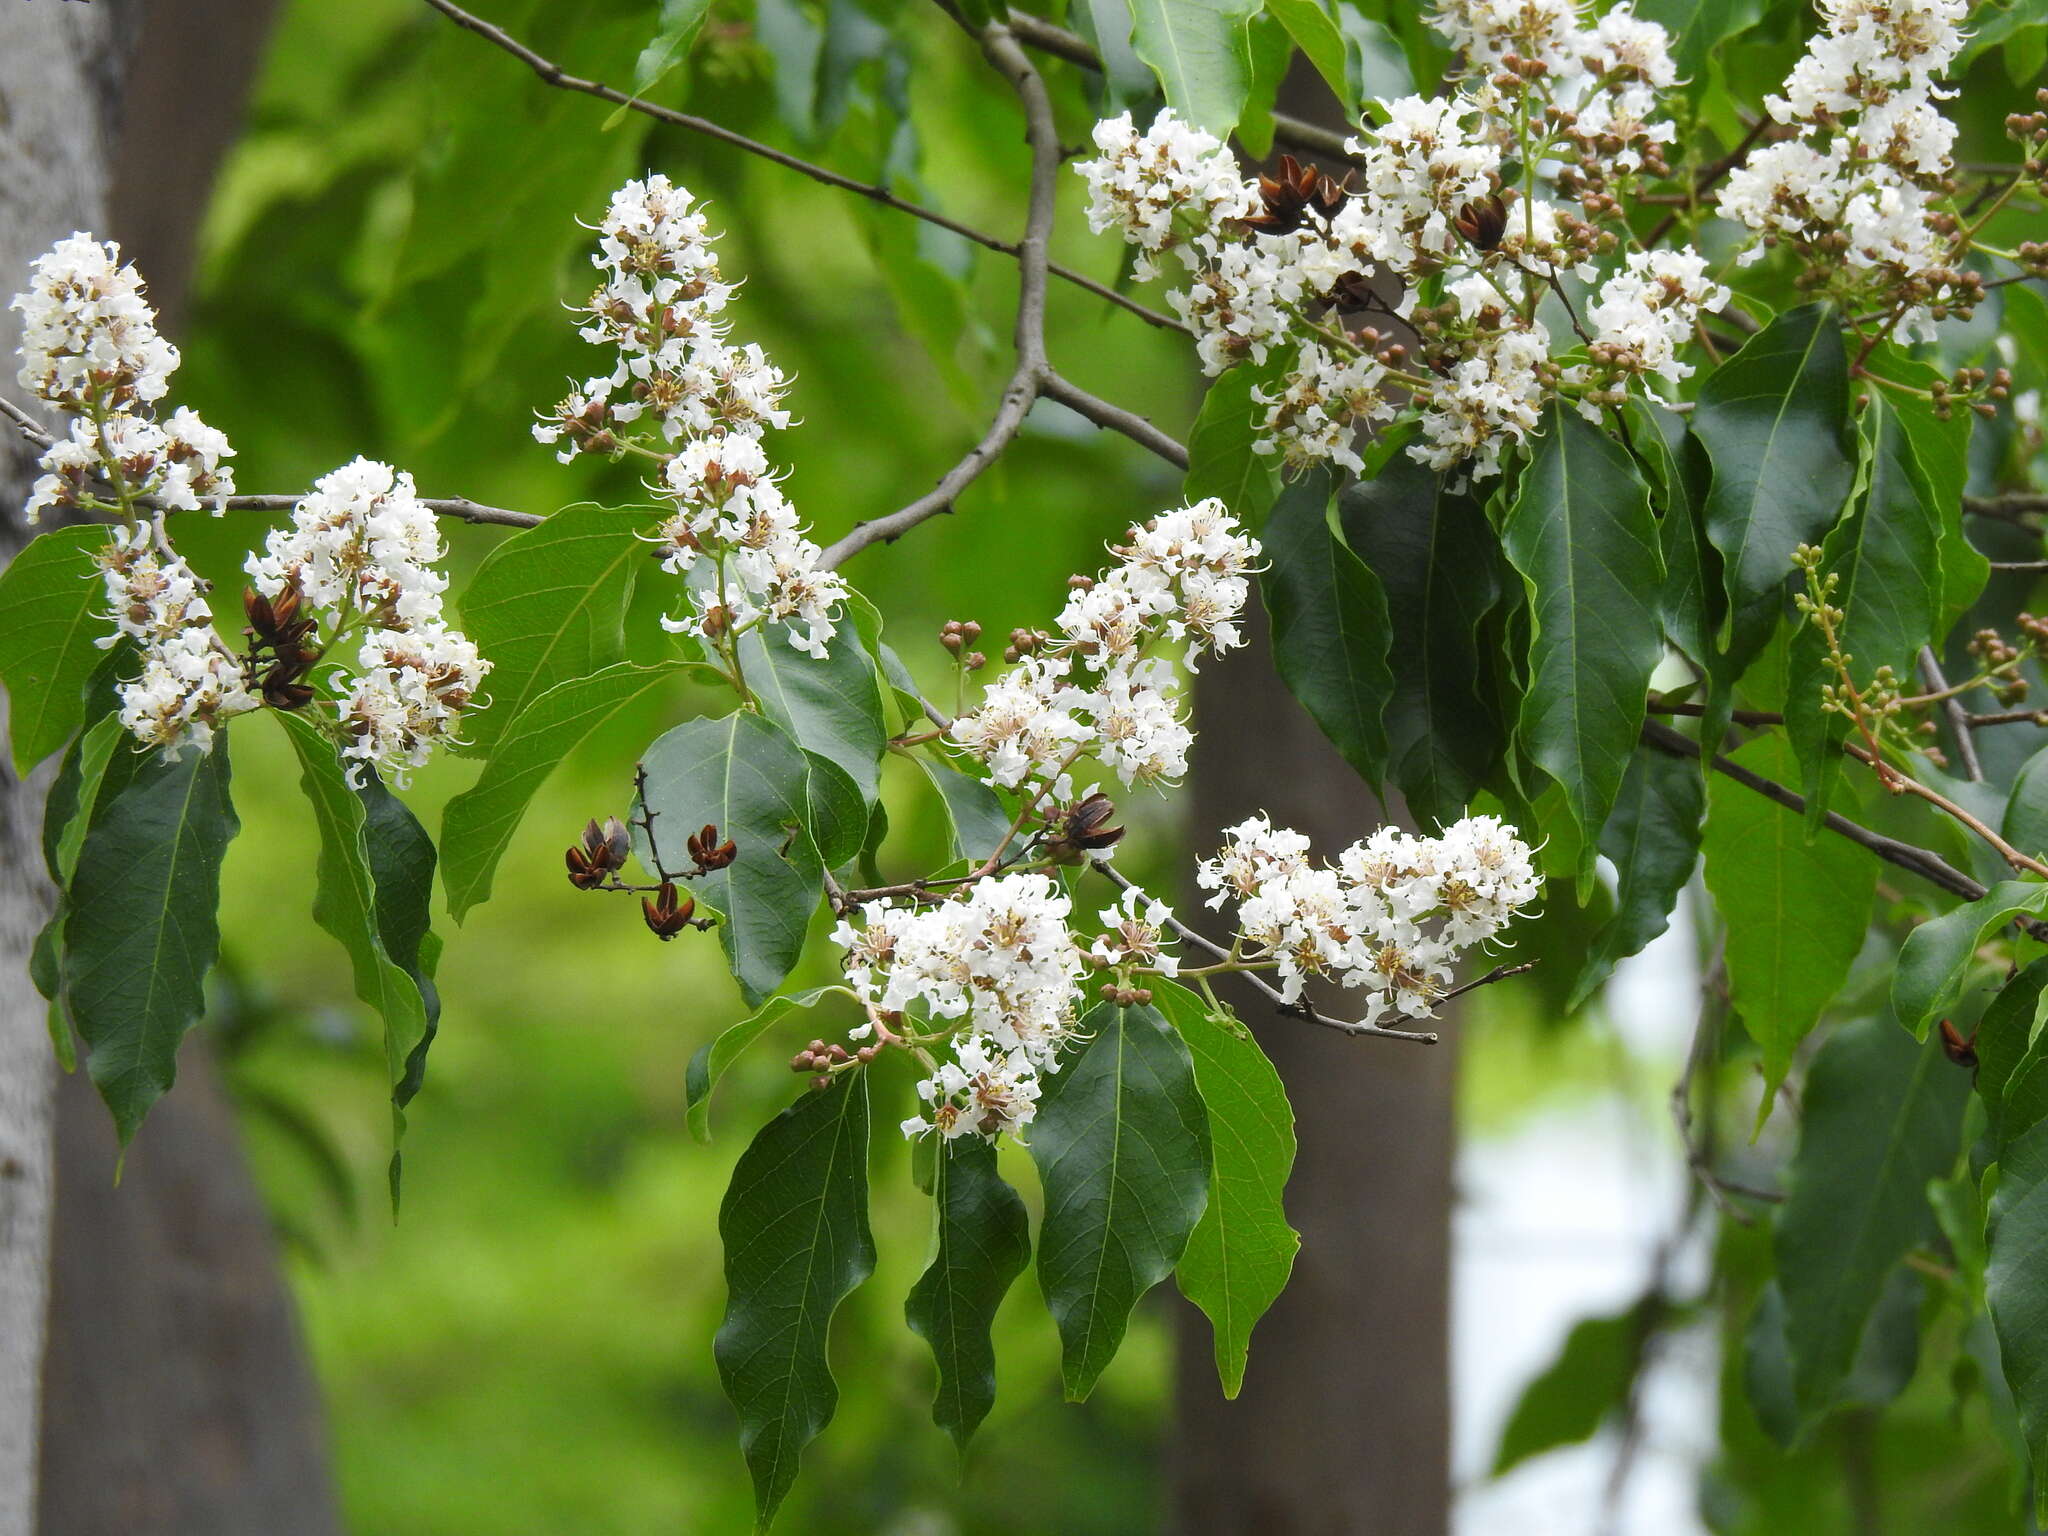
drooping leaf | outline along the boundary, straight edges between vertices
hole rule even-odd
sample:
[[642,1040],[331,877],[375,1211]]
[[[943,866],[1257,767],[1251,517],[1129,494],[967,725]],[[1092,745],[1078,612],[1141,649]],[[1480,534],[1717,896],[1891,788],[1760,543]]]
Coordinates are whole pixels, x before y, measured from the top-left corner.
[[1708,537],[1720,553],[1730,606],[1719,641],[1737,671],[1763,647],[1779,619],[1794,551],[1800,544],[1819,544],[1840,513],[1853,484],[1855,463],[1851,446],[1847,363],[1835,311],[1816,303],[1781,314],[1704,381],[1691,427],[1708,454],[1713,474],[1703,518]]
[[1277,19],[1339,101],[1350,107],[1358,105],[1355,74],[1348,57],[1346,36],[1325,0],[1265,0],[1265,11]]
[[1289,485],[1276,500],[1262,535],[1267,566],[1260,583],[1271,622],[1275,665],[1286,685],[1359,775],[1376,788],[1384,771],[1387,743],[1383,714],[1393,683],[1387,660],[1391,633],[1385,596],[1373,571],[1336,535],[1329,518],[1331,482],[1327,472],[1316,469]]
[[[1714,774],[1707,784],[1708,812],[1703,843],[1705,882],[1727,926],[1725,959],[1734,1006],[1762,1054],[1766,1091],[1761,1110],[1766,1114],[1796,1048],[1845,979],[1864,938],[1875,887],[1877,863],[1853,844],[1832,836],[1808,844],[1801,817],[1723,775]],[[1782,783],[1797,770],[1790,748],[1781,737],[1766,734],[1730,754],[1744,768]]]
[[1179,1287],[1211,1320],[1216,1364],[1226,1398],[1235,1398],[1241,1386],[1253,1327],[1286,1286],[1300,1238],[1287,1222],[1282,1199],[1296,1151],[1293,1114],[1277,1072],[1242,1023],[1214,1013],[1200,997],[1175,983],[1153,982],[1154,1005],[1180,1034],[1193,1062],[1196,1085],[1208,1114],[1211,1154],[1208,1202],[1175,1272]]
[[1672,910],[1698,862],[1705,806],[1705,786],[1695,762],[1642,746],[1632,757],[1613,809],[1600,836],[1600,851],[1614,864],[1618,882],[1615,916],[1602,928],[1573,985],[1568,1006],[1575,1011],[1607,978],[1620,960],[1635,955],[1666,930]]
[[710,1097],[723,1075],[748,1048],[792,1010],[812,1008],[822,996],[842,989],[827,986],[769,998],[754,1014],[726,1029],[695,1052],[686,1067],[686,1121],[693,1137],[702,1143],[710,1140],[709,1119]]
[[1586,840],[1580,880],[1590,876],[1595,840],[1614,802],[1641,730],[1649,676],[1663,653],[1657,603],[1664,572],[1646,486],[1626,450],[1563,403],[1554,401],[1502,531],[1504,549],[1527,587],[1531,614],[1530,678],[1518,728],[1522,749],[1564,789],[1569,810]]
[[1480,627],[1500,596],[1499,544],[1477,498],[1449,489],[1445,478],[1401,454],[1372,478],[1342,492],[1338,509],[1345,538],[1382,584],[1389,616],[1392,687],[1384,709],[1388,774],[1399,787],[1413,815],[1425,824],[1456,820],[1499,759],[1506,733],[1483,684],[1487,663]]
[[[1971,410],[1952,410],[1945,416],[1938,414],[1931,399],[1895,391],[1881,391],[1887,412],[1912,444],[1914,461],[1929,486],[1929,501],[1940,523],[1941,630],[1946,631],[1979,597],[1990,573],[1989,561],[1968,539],[1963,527],[1963,500],[1970,478],[1971,439],[1977,418]],[[1928,391],[1935,382],[1946,382],[1943,373],[1929,362],[1908,356],[1888,344],[1877,349],[1864,365],[1874,375],[1899,382],[1911,390]]]
[[990,1331],[997,1308],[1030,1257],[1028,1218],[1022,1199],[999,1175],[994,1145],[973,1133],[935,1146],[932,1185],[936,1232],[933,1258],[905,1301],[907,1324],[931,1345],[940,1379],[933,1406],[934,1422],[950,1434],[962,1453],[995,1399],[995,1357]]
[[1871,1312],[1898,1260],[1937,1230],[1925,1187],[1955,1163],[1970,1075],[1947,1061],[1938,1042],[1917,1043],[1888,1016],[1846,1024],[1828,1037],[1805,1080],[1798,1148],[1773,1240],[1784,1301],[1795,1398],[1802,1417],[1816,1417],[1832,1406],[1852,1367]]
[[2048,1120],[2043,1120],[2002,1148],[1997,1187],[1990,1204],[1985,1290],[2006,1383],[2010,1389],[2033,1471],[2035,1523],[2048,1522],[2048,1275],[2040,1259],[2048,1247]]
[[2002,1107],[2008,1086],[2040,1059],[2034,1031],[2043,990],[2048,988],[2048,958],[2036,960],[2004,984],[1979,1018],[1973,1045],[1978,1061],[1974,1085],[1987,1110],[1987,1131],[1995,1148],[2010,1136],[2029,1128],[2033,1122],[2007,1128]]
[[482,756],[536,698],[558,684],[585,677],[624,659],[624,616],[639,571],[649,563],[650,546],[639,537],[657,518],[646,508],[615,508],[582,502],[562,508],[538,525],[512,535],[490,551],[463,592],[461,606],[466,632],[492,665],[488,680],[489,706],[465,719],[475,754]]
[[[1844,613],[1836,631],[1856,686],[1867,691],[1878,669],[1889,666],[1902,684],[1910,680],[1913,657],[1931,641],[1941,607],[1940,514],[1909,439],[1884,390],[1876,390],[1861,422],[1870,457],[1864,495],[1824,539],[1821,575],[1837,582],[1830,602]],[[1804,622],[1797,629],[1789,649],[1785,711],[1788,734],[1799,756],[1809,827],[1817,831],[1822,824],[1842,762],[1841,744],[1851,729],[1845,717],[1822,710],[1822,687],[1835,681],[1824,636],[1813,622]]]
[[864,1071],[855,1070],[825,1090],[810,1092],[767,1124],[741,1156],[719,1213],[729,1302],[713,1345],[722,1383],[740,1418],[742,1448],[754,1482],[759,1528],[765,1530],[796,1476],[801,1453],[831,1419],[839,1396],[826,1357],[830,1319],[838,1304],[872,1273],[876,1257],[867,1215],[868,1091]]
[[63,984],[72,1019],[90,1052],[89,1073],[112,1113],[121,1143],[128,1143],[150,1106],[173,1084],[177,1046],[204,1011],[204,980],[219,951],[218,905],[221,862],[239,824],[230,799],[228,751],[222,740],[208,754],[189,750],[173,763],[138,751],[116,756],[77,858],[63,934]]
[[718,932],[727,960],[750,1005],[760,1006],[788,974],[801,952],[808,922],[822,895],[823,867],[810,830],[810,761],[781,728],[760,715],[742,710],[724,717],[690,720],[660,736],[642,755],[646,805],[655,817],[655,836],[664,861],[673,869],[683,860],[682,838],[707,823],[736,844],[735,862],[692,883],[697,902],[722,915]]
[[802,747],[828,759],[852,779],[867,807],[875,804],[889,732],[884,718],[881,680],[876,665],[851,623],[842,624],[823,661],[795,648],[780,629],[751,631],[740,641],[743,676],[765,713]]
[[1499,1477],[1523,1461],[1557,1447],[1589,1440],[1610,1415],[1626,1405],[1653,1322],[1642,1303],[1617,1314],[1582,1318],[1571,1328],[1557,1357],[1524,1388],[1504,1428],[1491,1473]]
[[872,808],[851,775],[829,758],[805,748],[806,779],[803,796],[804,824],[823,867],[834,870],[857,859],[865,845],[872,822],[881,818],[879,807]]
[[1999,831],[2004,840],[2022,852],[2038,857],[2048,854],[2048,747],[2027,758],[2015,777]]
[[1978,949],[1987,937],[2016,916],[2038,916],[2048,908],[2048,884],[2014,880],[1995,885],[1983,896],[1919,925],[1908,937],[1900,953],[1893,982],[1892,1005],[1900,1021],[1924,1040],[1930,1028],[1960,997]]
[[1184,480],[1184,493],[1190,502],[1212,497],[1220,499],[1237,519],[1257,527],[1271,508],[1279,486],[1273,457],[1254,451],[1261,437],[1256,428],[1266,409],[1253,400],[1253,391],[1269,384],[1293,354],[1290,350],[1273,354],[1264,367],[1246,360],[1226,371],[1210,385],[1187,441],[1189,464]]
[[534,699],[514,721],[500,730],[476,783],[449,801],[441,827],[442,876],[450,913],[458,922],[491,894],[495,870],[534,794],[561,760],[623,708],[696,668],[691,662],[667,661],[647,666],[619,663],[583,678],[559,684]]
[[1236,125],[1253,81],[1247,25],[1260,8],[1260,0],[1128,0],[1132,18],[1132,44],[1136,54],[1156,73],[1169,105],[1185,120],[1226,139]]
[[0,680],[8,694],[8,719],[15,772],[20,776],[59,748],[78,730],[85,716],[84,688],[105,654],[95,643],[110,627],[99,615],[105,598],[94,556],[107,542],[107,529],[89,524],[44,532],[19,551],[0,572]]
[[1062,1339],[1062,1380],[1069,1400],[1085,1399],[1122,1342],[1131,1312],[1145,1292],[1175,1270],[1207,1202],[1210,1166],[1209,1134],[1187,1047],[1153,1008],[1100,1005],[1083,1017],[1075,1051],[1047,1081],[1029,1142],[1046,1194],[1037,1265],[1041,1287]]
[[978,865],[987,861],[1005,841],[1014,818],[990,785],[921,754],[915,759],[939,794],[947,812],[954,858]]

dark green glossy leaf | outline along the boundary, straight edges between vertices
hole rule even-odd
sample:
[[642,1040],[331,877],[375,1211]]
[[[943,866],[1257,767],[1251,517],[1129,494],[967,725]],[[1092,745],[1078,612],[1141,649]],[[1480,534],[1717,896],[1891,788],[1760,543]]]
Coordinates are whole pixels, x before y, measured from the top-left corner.
[[1278,1074],[1243,1024],[1213,1012],[1201,998],[1175,983],[1153,982],[1154,1004],[1180,1034],[1193,1062],[1196,1084],[1208,1113],[1211,1153],[1209,1198],[1175,1273],[1179,1289],[1212,1321],[1216,1366],[1226,1398],[1235,1398],[1241,1386],[1254,1325],[1286,1286],[1300,1241],[1284,1215],[1283,1195],[1296,1153],[1293,1112]]
[[1167,101],[1183,119],[1226,139],[1237,123],[1253,80],[1246,24],[1260,9],[1260,0],[1130,0],[1133,50],[1157,75]]
[[1641,730],[1649,676],[1663,653],[1657,601],[1665,575],[1646,487],[1631,457],[1619,444],[1561,402],[1554,402],[1502,531],[1504,549],[1526,584],[1531,611],[1530,680],[1518,727],[1521,746],[1565,791],[1567,806],[1585,838],[1581,882],[1592,869],[1594,841],[1614,802]]
[[1960,997],[1978,949],[1985,939],[2017,915],[2039,916],[2048,906],[2048,885],[2015,880],[1999,883],[1982,897],[1925,922],[1912,931],[1900,953],[1893,984],[1892,1003],[1899,1020],[1918,1037],[1925,1038],[1930,1028]]
[[771,996],[752,1016],[727,1028],[692,1055],[686,1070],[686,1120],[693,1137],[700,1142],[710,1141],[709,1116],[710,1098],[722,1076],[742,1054],[791,1011],[810,1008],[827,993],[843,990],[836,987],[819,987],[798,994]]
[[769,1122],[741,1156],[720,1210],[719,1229],[724,1248],[728,1303],[713,1346],[723,1386],[740,1417],[742,1449],[753,1477],[760,1529],[765,1529],[796,1477],[800,1454],[832,1418],[838,1395],[826,1355],[830,1319],[838,1304],[872,1273],[876,1257],[867,1214],[868,1092],[864,1071],[855,1070],[823,1091],[811,1092]]
[[2048,958],[2036,960],[2004,984],[1979,1018],[1973,1046],[1979,1061],[1974,1084],[1987,1109],[1988,1131],[1994,1149],[2008,1136],[2030,1128],[2032,1121],[2008,1129],[2004,1124],[2003,1103],[2008,1085],[2040,1059],[2034,1029],[2044,988],[2048,988]]
[[835,870],[858,858],[866,844],[871,824],[883,818],[879,806],[871,807],[851,775],[827,757],[807,749],[803,753],[807,771],[803,800],[805,825],[823,866]]
[[[1766,1091],[1761,1110],[1766,1113],[1796,1048],[1845,979],[1864,938],[1875,887],[1877,863],[1855,845],[1833,836],[1808,843],[1801,817],[1723,775],[1714,774],[1707,781],[1708,815],[1704,837],[1705,881],[1728,928],[1725,958],[1734,1006],[1762,1053]],[[1782,783],[1797,770],[1789,745],[1778,736],[1761,736],[1731,754],[1736,763]]]
[[1443,477],[1400,454],[1374,478],[1345,489],[1338,502],[1345,540],[1381,581],[1390,621],[1389,662],[1393,683],[1384,708],[1387,773],[1399,787],[1413,815],[1425,824],[1456,820],[1499,760],[1506,734],[1483,681],[1490,664],[1480,628],[1500,596],[1500,546],[1480,502],[1468,493],[1450,491]]
[[[1889,415],[1912,443],[1914,460],[1929,486],[1931,504],[1940,522],[1941,614],[1938,628],[1945,632],[1975,602],[1986,584],[1990,569],[1988,559],[1972,545],[1964,531],[1963,500],[1971,476],[1970,455],[1975,413],[1966,409],[1953,410],[1945,417],[1937,415],[1932,400],[1894,391],[1879,391]],[[1946,382],[1946,375],[1930,363],[1904,355],[1891,345],[1878,348],[1865,365],[1874,375],[1895,380],[1913,390],[1928,391],[1935,382]]]
[[441,828],[442,876],[451,915],[458,921],[491,894],[495,870],[534,794],[559,762],[621,709],[698,667],[692,663],[670,661],[648,666],[620,663],[583,678],[561,683],[535,698],[497,737],[476,783],[449,801]]
[[85,716],[84,688],[105,655],[96,643],[109,627],[99,615],[105,596],[94,555],[106,544],[107,530],[89,524],[44,532],[19,551],[0,573],[0,680],[8,694],[8,720],[15,770],[19,776],[62,746],[79,728]]
[[1575,1011],[1607,978],[1618,961],[1638,953],[1667,929],[1670,916],[1698,861],[1705,806],[1705,786],[1695,762],[1642,746],[1632,756],[1616,802],[1599,839],[1600,851],[1615,865],[1618,883],[1615,915],[1600,932],[1574,982],[1568,1006]]
[[1046,1194],[1037,1265],[1042,1290],[1061,1336],[1063,1382],[1069,1400],[1084,1400],[1119,1347],[1137,1301],[1178,1265],[1209,1196],[1210,1138],[1187,1047],[1152,1008],[1099,1005],[1083,1018],[1076,1048],[1047,1081],[1029,1143]]
[[2044,748],[2027,759],[2015,777],[1999,830],[2004,840],[2021,851],[2037,857],[2048,855],[2048,748]]
[[1267,566],[1260,579],[1271,623],[1274,660],[1282,680],[1361,777],[1376,788],[1384,771],[1387,743],[1383,712],[1394,684],[1387,661],[1391,632],[1385,596],[1373,571],[1335,534],[1329,516],[1331,481],[1326,471],[1316,470],[1303,475],[1280,493],[1262,534]]
[[[1932,640],[1942,601],[1940,549],[1942,517],[1910,441],[1884,390],[1875,390],[1861,421],[1869,458],[1864,494],[1824,539],[1822,574],[1837,582],[1830,602],[1844,612],[1836,633],[1855,682],[1866,691],[1879,668],[1889,667],[1910,692],[1914,656]],[[1844,716],[1822,712],[1822,688],[1835,681],[1824,637],[1814,623],[1799,625],[1789,648],[1785,711],[1788,733],[1798,754],[1810,829],[1821,828],[1842,763],[1841,745],[1851,728]]]
[[884,718],[881,679],[853,624],[844,623],[830,644],[828,658],[819,660],[792,646],[781,629],[751,631],[740,640],[743,676],[765,713],[802,747],[829,760],[853,780],[865,805],[873,806],[878,794],[881,759],[887,748],[888,731]]
[[936,1231],[933,1258],[906,1300],[906,1322],[932,1347],[940,1379],[933,1406],[934,1422],[950,1434],[961,1452],[995,1401],[995,1355],[990,1332],[998,1306],[1030,1258],[1028,1216],[1021,1197],[999,1176],[995,1145],[972,1133],[935,1146],[932,1187]]
[[2034,1475],[2036,1524],[2048,1520],[2048,1269],[2042,1258],[2048,1251],[2048,1119],[2006,1145],[2001,1154],[1997,1188],[1990,1202],[1986,1296],[2000,1352],[2004,1379],[2010,1389]]
[[1714,472],[1703,517],[1707,535],[1720,554],[1730,607],[1719,642],[1738,670],[1763,647],[1779,620],[1794,551],[1800,544],[1818,544],[1836,520],[1852,488],[1855,466],[1849,425],[1847,364],[1835,311],[1817,303],[1783,313],[1705,380],[1691,427],[1706,450]]
[[1007,838],[1014,817],[994,790],[980,779],[954,769],[927,756],[919,755],[916,760],[939,794],[946,810],[951,834],[951,850],[956,859],[979,865],[987,861]]
[[491,550],[464,591],[461,606],[466,631],[492,665],[488,680],[489,706],[464,720],[476,753],[482,756],[538,696],[560,683],[585,677],[624,659],[624,617],[638,572],[650,565],[651,546],[637,536],[657,519],[647,508],[612,508],[581,502],[561,509],[538,525],[515,534]]
[[1816,1417],[1830,1408],[1856,1360],[1859,1343],[1888,1276],[1906,1252],[1933,1237],[1937,1228],[1925,1193],[1929,1181],[1947,1172],[1956,1158],[1970,1075],[1947,1061],[1938,1042],[1917,1043],[1889,1017],[1876,1017],[1845,1025],[1831,1035],[1815,1059],[1803,1089],[1799,1142],[1774,1238],[1796,1402],[1803,1417]]
[[218,902],[221,861],[239,825],[230,800],[230,766],[224,740],[210,753],[187,752],[169,764],[154,753],[117,753],[77,858],[63,936],[63,984],[73,1022],[88,1048],[90,1074],[111,1111],[120,1140],[126,1145],[150,1107],[174,1082],[176,1048],[204,1011],[204,978],[219,953]]
[[812,815],[807,795],[811,763],[780,727],[758,714],[739,710],[728,716],[687,721],[659,737],[642,755],[646,803],[654,815],[663,859],[673,868],[683,859],[681,838],[708,823],[737,845],[734,863],[691,884],[697,902],[723,916],[717,930],[729,964],[751,1006],[760,1006],[788,974],[801,952],[810,916],[822,896],[823,867],[809,828]]
[[1188,440],[1189,465],[1184,481],[1184,494],[1190,502],[1210,497],[1220,498],[1237,518],[1257,527],[1271,507],[1279,487],[1274,458],[1254,451],[1261,437],[1255,425],[1263,419],[1265,408],[1254,402],[1253,391],[1267,384],[1292,356],[1291,349],[1270,359],[1264,367],[1246,361],[1226,371],[1210,385]]

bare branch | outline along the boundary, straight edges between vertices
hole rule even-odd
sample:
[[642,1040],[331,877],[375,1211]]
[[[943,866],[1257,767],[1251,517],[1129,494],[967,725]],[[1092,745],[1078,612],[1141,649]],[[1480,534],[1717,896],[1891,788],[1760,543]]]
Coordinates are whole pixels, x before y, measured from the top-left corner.
[[1183,444],[1161,431],[1145,418],[1101,399],[1075,385],[1049,367],[1040,384],[1042,394],[1075,411],[1098,426],[1121,433],[1183,472],[1188,466],[1187,450]]
[[1988,497],[1964,496],[1962,509],[1968,514],[1992,519],[2017,522],[2026,515],[2048,513],[2048,494],[2018,492]]
[[[951,232],[985,248],[1021,259],[1020,247],[893,194],[884,186],[863,182],[802,159],[706,119],[646,101],[604,83],[571,75],[559,64],[528,47],[501,28],[474,15],[448,0],[425,0],[432,8],[526,64],[546,85],[595,97],[714,139],[828,185]],[[1158,327],[1186,332],[1186,325],[1070,268],[1048,261],[1046,271]]]

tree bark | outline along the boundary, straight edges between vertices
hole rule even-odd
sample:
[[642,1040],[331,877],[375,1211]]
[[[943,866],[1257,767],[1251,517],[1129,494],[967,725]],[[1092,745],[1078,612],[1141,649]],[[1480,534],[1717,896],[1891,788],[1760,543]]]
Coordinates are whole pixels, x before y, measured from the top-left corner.
[[[1208,1321],[1190,1307],[1179,1306],[1178,1422],[1173,1451],[1176,1531],[1193,1536],[1442,1536],[1450,1521],[1449,1302],[1455,1048],[1451,1029],[1437,1047],[1348,1038],[1273,1016],[1271,1005],[1247,990],[1231,998],[1277,1065],[1296,1112],[1299,1153],[1286,1204],[1303,1242],[1288,1289],[1255,1331],[1242,1394],[1225,1402],[1216,1383]],[[1197,744],[1193,764],[1193,830],[1197,852],[1213,848],[1218,830],[1260,811],[1311,836],[1318,850],[1333,855],[1383,819],[1368,790],[1276,679],[1261,617],[1253,645],[1202,667],[1197,694]],[[1339,990],[1325,999],[1330,1012],[1345,1014]]]

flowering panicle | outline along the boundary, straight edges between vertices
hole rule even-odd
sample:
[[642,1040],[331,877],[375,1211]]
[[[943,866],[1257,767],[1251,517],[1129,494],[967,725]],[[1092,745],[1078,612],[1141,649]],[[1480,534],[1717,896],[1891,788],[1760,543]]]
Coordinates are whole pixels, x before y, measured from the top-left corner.
[[1028,648],[986,691],[979,707],[955,720],[948,738],[982,762],[992,783],[1014,790],[1035,779],[1033,794],[1065,797],[1072,793],[1068,770],[1081,755],[1093,755],[1127,784],[1172,782],[1185,773],[1192,735],[1182,716],[1179,678],[1172,662],[1146,652],[1160,641],[1183,641],[1188,660],[1243,644],[1236,621],[1248,598],[1248,574],[1260,556],[1258,545],[1213,497],[1131,528],[1128,543],[1113,550],[1122,562],[1099,579],[1072,577],[1069,599],[1057,622],[1058,637],[1022,636]]
[[1311,859],[1309,839],[1257,816],[1228,831],[1220,854],[1197,865],[1197,883],[1213,893],[1208,906],[1234,902],[1242,954],[1254,963],[1271,962],[1284,998],[1297,1000],[1307,979],[1324,976],[1366,993],[1365,1023],[1374,1024],[1390,1013],[1412,1018],[1426,1017],[1449,986],[1459,953],[1496,935],[1540,890],[1530,851],[1511,828],[1492,816],[1469,816],[1435,837],[1419,837],[1388,826],[1343,851],[1334,866]]
[[1763,237],[1741,259],[1754,262],[1769,245],[1788,244],[1803,258],[1805,286],[1833,288],[1849,301],[1905,304],[1904,329],[1924,337],[1932,320],[1951,312],[1967,315],[1981,295],[1981,277],[1954,269],[1956,223],[1939,204],[1947,194],[1956,129],[1935,104],[1945,93],[1937,83],[1964,45],[1965,0],[1818,0],[1824,24],[1785,82],[1784,94],[1766,98],[1772,119],[1795,130],[1794,136],[1761,147],[1730,174],[1718,198],[1718,212]]
[[732,345],[724,312],[735,290],[722,279],[703,212],[688,191],[655,174],[619,189],[597,227],[600,285],[583,307],[582,338],[617,353],[612,372],[588,380],[534,426],[534,435],[567,463],[581,453],[642,452],[662,465],[653,491],[673,509],[655,537],[665,567],[689,583],[689,611],[666,626],[719,643],[762,621],[783,625],[793,646],[824,657],[846,589],[840,576],[819,567],[819,554],[778,485],[762,441],[767,430],[787,427],[786,379],[756,344]]
[[[321,478],[295,508],[291,527],[270,532],[263,554],[251,554],[245,564],[252,588],[272,613],[306,614],[325,623],[325,637],[300,654],[317,659],[360,634],[353,672],[342,666],[333,675],[344,756],[401,777],[426,761],[435,743],[451,735],[489,667],[472,643],[444,622],[442,601],[448,581],[435,565],[446,554],[436,517],[419,500],[411,475],[361,457]],[[306,663],[295,656],[285,663],[295,676]]]
[[143,662],[140,677],[117,684],[122,726],[144,747],[159,748],[173,758],[189,745],[210,752],[216,730],[230,717],[259,708],[262,701],[250,691],[241,662],[233,656],[215,630],[203,582],[168,545],[159,522],[112,529],[110,544],[98,554],[114,633],[98,642],[109,648],[125,636],[136,641]]

